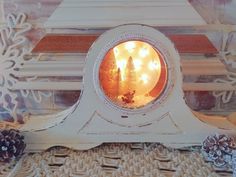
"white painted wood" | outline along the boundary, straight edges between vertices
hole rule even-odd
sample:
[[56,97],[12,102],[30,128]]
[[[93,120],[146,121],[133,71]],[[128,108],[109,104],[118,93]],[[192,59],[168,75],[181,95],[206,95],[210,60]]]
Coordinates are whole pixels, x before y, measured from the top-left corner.
[[65,90],[63,91],[72,90],[82,90],[82,82],[37,82],[33,81],[35,82],[18,82],[13,86],[12,90],[51,90],[57,91],[55,90]]
[[188,59],[185,58],[187,57],[181,57],[181,65],[184,66],[193,66],[191,67],[200,66],[219,66],[223,67],[225,65],[219,60],[220,59],[216,57],[209,59],[205,58],[202,56],[201,56],[197,58],[193,56],[192,57],[188,57]]
[[45,129],[52,127],[56,125],[60,122],[64,120],[68,115],[70,115],[73,110],[75,106],[73,106],[69,108],[68,109],[63,111],[56,114],[44,115],[36,115],[32,116],[28,119],[26,125],[25,123],[23,127],[21,127],[22,132],[23,131],[32,131],[43,128],[42,127]]
[[[185,103],[182,86],[182,74],[180,68],[180,57],[170,40],[162,34],[154,29],[146,26],[138,25],[124,25],[108,31],[103,35],[94,43],[87,56],[83,78],[83,91],[79,100],[74,106],[58,115],[35,117],[30,118],[28,122],[21,127],[21,130],[25,131],[26,142],[36,149],[43,148],[54,145],[67,145],[71,147],[78,148],[77,144],[98,144],[104,142],[158,142],[175,147],[182,147],[190,145],[200,145],[206,136],[215,133],[231,134],[235,133],[236,125],[227,122],[227,117],[205,116],[198,119],[197,117]],[[114,104],[103,95],[103,92],[98,83],[99,81],[98,75],[100,63],[102,62],[103,57],[110,48],[125,39],[127,40],[136,39],[148,42],[154,47],[158,48],[165,58],[166,62],[169,67],[168,72],[169,79],[164,93],[153,103],[141,108],[135,109],[126,109]],[[211,120],[215,124],[209,125],[203,121],[207,119]],[[219,128],[221,122],[229,130]],[[163,127],[168,127],[172,130],[165,130]],[[88,128],[98,126],[93,130]],[[216,121],[221,117],[223,121]],[[94,119],[96,123],[92,125]],[[119,129],[123,131],[120,134]]]
[[227,75],[228,71],[224,68],[218,67],[195,67],[189,68],[183,67],[182,70],[183,75],[197,75],[195,76],[200,75],[216,75],[214,76],[221,75]]
[[[57,90],[62,90],[66,91],[72,90],[70,91],[77,90],[82,90],[83,87],[82,82],[57,82],[37,82],[33,81],[35,82],[17,82],[12,88],[12,90]],[[236,87],[232,86],[231,84],[219,83],[183,83],[183,90],[186,91],[231,91],[236,90]]]
[[[81,73],[84,69],[85,65],[85,55],[80,55],[79,59],[75,56],[70,54],[66,55],[65,54],[60,56],[60,60],[48,61],[34,61],[25,63],[20,71],[15,74],[19,77],[38,76],[78,76],[82,77]],[[224,64],[216,57],[208,59],[203,56],[193,56],[187,59],[184,55],[181,61],[182,71],[183,75],[227,75],[228,72]],[[68,90],[82,90],[82,81],[71,81],[51,82],[35,81],[31,82],[29,81],[25,82],[17,82],[13,85],[12,90]],[[183,90],[186,91],[232,91],[236,89],[232,84],[218,83],[183,83]],[[67,56],[69,59],[68,61]]]
[[[50,65],[44,67],[42,64],[42,66],[38,65],[40,66],[26,66],[24,70],[21,70],[16,73],[16,76],[21,77],[40,76],[49,76],[47,77],[54,76],[83,76],[83,71],[81,67],[73,66],[72,65],[68,66],[65,65],[64,67],[61,65],[58,67]],[[200,66],[202,65],[198,66],[197,65],[195,66],[183,66],[182,69],[182,73],[185,75],[227,75],[228,71],[226,70],[225,66]],[[33,69],[37,69],[38,70],[33,70]]]
[[198,26],[194,27],[197,29],[195,30],[200,30],[215,31],[220,31],[229,32],[236,31],[236,25],[234,24],[230,25],[232,24],[206,24],[208,25]]
[[53,62],[50,64],[48,63],[47,65],[47,62],[43,63],[40,62],[39,64],[31,65],[24,65],[23,69],[20,70],[20,72],[26,72],[34,70],[32,71],[41,71],[39,70],[46,71],[54,71],[54,72],[58,71],[65,72],[73,70],[71,71],[83,71],[84,67],[84,63],[75,62],[67,63],[61,63]]
[[183,83],[183,90],[186,91],[231,91],[236,90],[236,87],[235,87],[228,83],[229,84],[225,83]]
[[[79,57],[75,56],[74,60],[69,60],[68,57],[70,56],[66,55],[61,57],[60,60],[39,61],[36,61],[24,63],[23,67],[24,69],[28,68],[47,67],[55,67],[55,68],[64,66],[65,67],[77,67],[81,68],[84,67],[86,55],[82,55],[78,60],[77,58]],[[214,67],[225,68],[225,66],[217,57],[213,59],[208,59],[203,56],[198,57],[198,59],[194,59],[197,57],[191,56],[193,57],[188,57],[188,59],[185,58],[187,57],[182,57],[185,59],[181,59],[181,66],[184,67],[188,68],[189,67],[209,67],[213,66]]]
[[[137,126],[132,129],[130,129],[127,127],[122,127],[118,125],[111,124],[107,121],[97,114],[94,115],[91,120],[88,126],[87,126],[82,129],[81,129],[79,133],[84,134],[92,135],[95,134],[103,135],[110,134],[118,134],[122,135],[127,134],[138,134],[141,132],[144,134],[157,134],[161,135],[166,134],[172,135],[170,134],[177,134],[182,133],[178,126],[177,126],[173,120],[173,118],[170,114],[166,113],[160,120],[153,121],[152,123],[147,123],[147,125],[142,126],[144,125]],[[102,128],[106,126],[106,129]]]
[[73,70],[62,70],[62,68],[59,68],[55,70],[22,70],[17,72],[16,75],[19,77],[23,77],[40,76],[49,76],[47,77],[54,76],[83,76],[83,70],[71,69]]
[[92,28],[90,29],[99,28],[108,28],[118,26],[118,25],[134,23],[140,24],[144,24],[152,26],[182,26],[199,25],[203,25],[206,23],[204,21],[187,0],[165,0],[167,1],[161,0],[117,0],[88,0],[64,0],[60,5],[54,12],[45,24],[45,28]]
[[[85,62],[85,57],[87,56],[80,56],[79,60],[69,60],[65,59],[66,57],[65,55],[62,59],[55,61],[37,61],[25,63],[20,71],[16,73],[16,76],[20,77],[37,76],[82,76],[82,72],[84,68]],[[186,58],[181,60],[182,71],[184,75],[227,75],[228,72],[225,66],[218,58],[210,59],[206,59],[205,60],[203,56],[199,58],[201,59],[186,59]]]
[[56,53],[58,54],[52,53],[39,53],[41,54],[29,53],[31,54],[26,54],[25,57],[30,58],[37,58],[37,60],[31,61],[22,64],[27,65],[29,65],[38,63],[40,63],[38,64],[47,62],[49,63],[54,62],[55,64],[55,61],[59,63],[75,62],[79,62],[83,63],[85,62],[86,54],[84,53]]
[[205,56],[193,56],[189,57],[189,55],[186,59],[186,56],[180,56],[182,57],[181,62],[182,71],[183,75],[216,75],[214,76],[221,75],[227,75],[228,73],[226,66],[222,63],[218,57],[208,58],[203,57]]
[[[34,69],[38,68],[36,69],[49,68],[56,68],[60,67],[59,68],[63,67],[68,68],[76,68],[80,69],[84,67],[84,65],[85,61],[38,61],[34,62],[26,63],[23,65],[23,69],[33,69],[34,67]],[[85,57],[84,58],[85,60]]]

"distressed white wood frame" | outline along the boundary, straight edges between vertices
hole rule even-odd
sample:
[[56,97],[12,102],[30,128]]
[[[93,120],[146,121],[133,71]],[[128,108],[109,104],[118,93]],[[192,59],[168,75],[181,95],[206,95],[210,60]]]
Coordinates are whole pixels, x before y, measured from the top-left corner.
[[[57,58],[60,58],[60,61],[31,61],[23,64],[23,67],[15,74],[19,77],[46,76],[71,76],[82,77],[84,73],[85,62],[86,54],[77,55],[77,54],[69,55],[71,54],[63,55],[61,56],[57,54]],[[226,67],[219,59],[219,57],[215,57],[211,59],[204,58],[203,56],[191,56],[191,59],[182,57],[181,62],[182,74],[190,76],[205,75],[210,75],[214,76],[221,75],[226,75],[230,74]],[[45,81],[18,81],[12,86],[12,90],[49,90],[82,90],[83,87],[82,80],[78,81],[51,82]],[[185,82],[183,85],[183,91],[195,91],[199,90],[204,91],[231,91],[236,89],[236,87],[229,82],[216,82],[200,83]],[[60,69],[63,68],[63,71]]]
[[[103,34],[91,49],[87,57],[89,62],[85,63],[85,56],[81,55],[71,56],[59,61],[39,61],[35,59],[24,61],[22,57],[25,53],[12,59],[5,57],[3,61],[17,62],[21,66],[12,73],[16,76],[20,77],[55,76],[84,76],[84,80],[76,82],[55,82],[27,80],[23,82],[16,79],[8,90],[26,90],[30,91],[51,90],[83,90],[81,98],[73,107],[57,114],[37,116],[31,116],[21,130],[27,132],[26,135],[30,150],[43,149],[56,145],[62,145],[82,149],[86,149],[103,142],[138,141],[155,141],[162,142],[168,145],[177,147],[191,145],[196,145],[200,144],[202,139],[209,133],[222,132],[232,134],[235,129],[235,112],[226,117],[215,116],[211,117],[195,112],[192,113],[185,104],[181,86],[183,85],[184,90],[197,90],[201,89],[218,91],[220,90],[235,91],[235,78],[232,76],[232,82],[224,82],[208,83],[204,86],[191,83],[182,83],[182,74],[190,75],[209,74],[215,75],[220,74],[230,74],[225,67],[217,58],[210,61],[189,59],[183,58],[182,63],[179,60],[179,56],[170,41],[160,33],[152,28],[140,25],[127,25],[110,31]],[[167,60],[170,74],[169,86],[162,97],[153,104],[136,111],[132,111],[120,109],[109,102],[98,88],[98,69],[101,61],[108,50],[115,45],[123,40],[128,40],[139,39],[148,42],[161,51]],[[14,27],[18,24],[25,24],[26,17],[23,13],[17,16],[9,15],[8,19],[9,31],[14,32]],[[30,29],[30,25],[26,24],[22,30],[20,34]],[[196,129],[192,132],[187,127],[187,125],[196,125]],[[200,122],[197,118],[210,124],[215,126],[215,129],[204,123]],[[10,73],[8,66],[3,72],[4,76],[8,73]],[[202,70],[203,65],[207,65],[207,70]],[[122,119],[122,115],[128,116],[128,119]],[[180,73],[180,64],[182,65],[182,73]],[[224,131],[217,128],[229,129]],[[191,136],[196,137],[192,141]],[[19,42],[25,42],[25,37],[24,40]],[[60,70],[63,66],[64,70]]]
[[138,24],[143,24],[153,26],[190,26],[205,25],[206,23],[191,5],[187,0],[154,0],[156,1],[150,0],[107,0],[64,0],[55,11],[48,20],[45,24],[45,28],[83,28],[87,29],[102,28],[107,28],[114,27],[119,25],[131,23]]
[[[214,117],[206,116],[196,112],[192,112],[185,102],[182,86],[182,74],[180,70],[180,56],[169,39],[153,28],[141,25],[124,25],[106,32],[93,44],[87,55],[82,85],[82,94],[79,101],[69,109],[56,115],[43,116],[30,118],[21,128],[24,133],[28,145],[28,149],[33,150],[45,149],[55,145],[59,145],[81,149],[86,149],[104,142],[160,142],[173,147],[179,147],[196,145],[200,145],[205,137],[216,132],[226,134],[235,134],[235,126],[224,117]],[[120,109],[108,102],[99,89],[98,82],[98,69],[103,58],[108,50],[124,40],[131,40],[133,39],[146,41],[158,49],[164,57],[168,65],[169,80],[167,88],[162,97],[153,104],[136,111]],[[203,122],[205,120],[209,120],[215,127]],[[220,129],[216,127],[220,125],[225,129]],[[124,120],[123,116],[127,116]]]

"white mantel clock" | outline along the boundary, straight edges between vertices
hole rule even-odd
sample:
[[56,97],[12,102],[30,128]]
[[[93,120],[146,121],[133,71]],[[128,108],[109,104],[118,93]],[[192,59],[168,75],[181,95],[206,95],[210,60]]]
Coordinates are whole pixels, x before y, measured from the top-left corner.
[[[80,149],[84,149],[98,145],[104,142],[161,142],[168,146],[179,147],[193,145],[199,145],[206,136],[216,132],[230,134],[234,133],[235,125],[223,117],[206,116],[191,110],[185,103],[182,86],[183,80],[181,72],[180,57],[174,46],[170,40],[157,30],[147,26],[141,25],[123,25],[107,31],[97,39],[91,47],[87,55],[84,70],[83,80],[79,86],[83,89],[80,99],[74,106],[65,112],[60,114],[55,118],[30,119],[21,129],[25,134],[27,142],[33,149],[48,148],[56,145],[67,146]],[[210,120],[214,120],[213,125],[207,124]]]
[[[99,32],[99,36],[95,41],[84,56],[74,53],[76,61],[68,61],[27,60],[16,62],[3,68],[7,71],[9,67],[13,68],[5,77],[10,78],[14,76],[1,93],[11,94],[10,90],[19,90],[27,97],[32,90],[41,91],[50,90],[80,90],[80,95],[76,103],[62,112],[47,115],[43,114],[30,115],[25,118],[25,123],[16,127],[24,133],[28,149],[32,151],[45,149],[55,146],[64,146],[79,149],[88,149],[105,142],[159,142],[172,147],[181,147],[199,145],[210,134],[218,133],[234,135],[236,128],[236,113],[232,112],[227,115],[209,115],[193,110],[186,104],[184,90],[197,90],[218,91],[224,89],[232,91],[236,90],[235,85],[227,83],[187,83],[183,81],[183,75],[192,74],[197,70],[193,68],[198,66],[198,74],[210,73],[214,75],[220,72],[227,75],[224,64],[217,60],[212,61],[216,70],[200,70],[205,61],[201,60],[182,60],[177,47],[171,39],[157,29],[158,24],[150,19],[144,25],[140,21],[131,18],[124,21],[112,21],[121,17],[116,8],[118,4],[110,1],[110,6],[114,8],[114,19],[105,17],[99,6],[95,9],[99,14],[94,21],[85,21],[91,16],[82,16],[79,21],[81,26],[72,22],[78,20],[78,16],[74,16],[70,22],[68,18],[66,14],[60,21],[56,21],[62,12],[66,13],[74,1],[64,1],[59,9],[48,20],[46,27],[64,28],[61,21],[68,21],[65,24],[67,28],[77,26],[84,29],[89,29],[86,35]],[[195,19],[194,24],[192,20],[182,20],[181,14],[176,17],[178,24],[171,25],[171,21],[164,21],[156,16],[157,23],[162,26],[171,26],[180,25],[185,26],[204,24],[203,20],[191,7],[187,1],[181,1],[182,5],[187,5],[184,9],[188,9],[189,17]],[[25,16],[21,14],[12,22],[23,24]],[[71,77],[70,82],[57,81],[56,78]],[[79,5],[93,8],[89,2],[80,1]],[[145,7],[150,10],[146,15],[149,19],[153,12],[152,7]],[[127,3],[124,8],[134,10],[132,3]],[[175,9],[181,11],[174,1],[170,1]],[[25,41],[21,38],[17,38],[18,32],[15,39],[20,39],[21,46]],[[80,80],[72,81],[75,76],[80,76]],[[24,50],[19,57],[28,55]],[[142,5],[141,1],[137,5],[139,9]],[[128,11],[122,15],[129,17]],[[235,75],[229,72],[230,79]],[[82,10],[80,16],[87,13]],[[16,55],[13,51],[9,56]],[[208,60],[206,64],[211,68]],[[31,27],[26,25],[28,31]],[[153,6],[159,5],[153,2]],[[10,20],[15,18],[11,15]],[[101,24],[97,22],[102,19]],[[218,72],[218,68],[223,69]],[[55,79],[50,82],[50,78]]]

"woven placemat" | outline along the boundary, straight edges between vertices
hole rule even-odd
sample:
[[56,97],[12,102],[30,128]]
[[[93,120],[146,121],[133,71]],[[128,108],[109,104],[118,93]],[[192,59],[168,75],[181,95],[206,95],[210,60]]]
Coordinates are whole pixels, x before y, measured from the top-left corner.
[[[98,147],[85,151],[81,151],[60,147],[55,147],[40,153],[33,153],[27,154],[18,162],[16,166],[12,165],[10,168],[8,163],[8,166],[5,170],[3,176],[7,176],[11,171],[11,175],[17,177],[171,177],[169,176],[178,177],[216,177],[225,176],[227,177],[232,176],[232,171],[229,167],[225,167],[225,169],[218,169],[213,167],[211,163],[204,161],[204,159],[200,152],[200,148],[175,149],[164,147],[163,145],[155,143],[136,143],[134,144],[104,144]],[[3,171],[3,166],[0,167]]]

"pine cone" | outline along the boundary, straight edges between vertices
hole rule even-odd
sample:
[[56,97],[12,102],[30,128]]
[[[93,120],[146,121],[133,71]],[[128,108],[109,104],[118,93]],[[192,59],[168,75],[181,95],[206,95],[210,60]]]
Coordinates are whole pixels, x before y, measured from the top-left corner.
[[4,130],[0,131],[0,161],[5,162],[10,162],[11,160],[19,158],[23,153],[26,146],[26,145],[23,140],[24,140],[24,137],[20,135],[18,130],[14,130],[12,129],[10,130]]
[[206,156],[207,156],[208,160],[212,161],[216,166],[221,167],[225,165],[226,165],[226,156],[228,155],[232,155],[233,150],[236,148],[235,144],[233,140],[233,139],[225,135],[215,135],[211,136],[208,136],[204,142],[203,143],[202,149]]
[[232,158],[232,169],[235,177],[236,175],[236,151],[233,151]]

